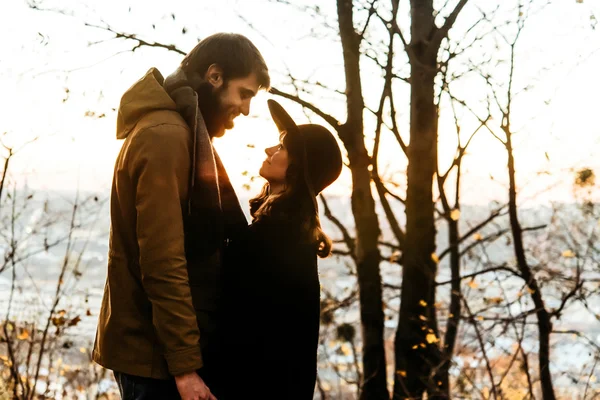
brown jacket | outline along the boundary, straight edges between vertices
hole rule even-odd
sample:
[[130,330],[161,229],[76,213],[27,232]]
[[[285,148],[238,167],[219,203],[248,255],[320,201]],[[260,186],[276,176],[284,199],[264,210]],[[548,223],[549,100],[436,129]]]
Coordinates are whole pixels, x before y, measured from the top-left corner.
[[[138,376],[165,379],[170,376],[193,371],[203,366],[202,353],[215,329],[220,291],[220,263],[221,245],[234,226],[246,226],[246,221],[220,162],[209,141],[209,149],[197,150],[198,135],[207,135],[202,118],[199,126],[183,118],[176,103],[163,87],[163,78],[158,70],[153,68],[122,96],[117,123],[117,139],[125,139],[115,165],[111,199],[111,224],[107,278],[99,319],[93,355],[94,361],[109,369]],[[213,157],[210,161],[217,169],[216,185],[210,186],[192,178],[198,165],[208,165],[201,160],[207,153]],[[220,189],[215,199],[229,199],[228,203],[218,204],[218,210],[209,207],[194,209],[192,198],[203,199],[208,191]]]

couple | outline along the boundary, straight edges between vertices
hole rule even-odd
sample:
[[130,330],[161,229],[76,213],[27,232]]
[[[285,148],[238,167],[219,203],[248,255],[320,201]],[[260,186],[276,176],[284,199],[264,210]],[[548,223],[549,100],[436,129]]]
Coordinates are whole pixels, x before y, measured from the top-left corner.
[[266,156],[259,173],[267,181],[261,193],[249,202],[252,222],[249,226],[224,168],[212,144],[212,138],[222,136],[239,114],[248,115],[252,99],[260,89],[268,90],[270,82],[267,66],[259,51],[245,36],[220,33],[205,38],[184,58],[179,68],[166,79],[153,67],[123,95],[118,113],[117,138],[125,140],[115,166],[111,200],[111,223],[107,277],[92,359],[114,372],[123,399],[214,399],[312,399],[316,377],[316,358],[319,330],[320,290],[316,256],[325,257],[331,252],[331,241],[321,229],[315,196],[338,178],[342,168],[341,152],[333,135],[321,125],[297,125],[277,102],[269,99],[269,109],[280,134],[278,144],[265,150]]

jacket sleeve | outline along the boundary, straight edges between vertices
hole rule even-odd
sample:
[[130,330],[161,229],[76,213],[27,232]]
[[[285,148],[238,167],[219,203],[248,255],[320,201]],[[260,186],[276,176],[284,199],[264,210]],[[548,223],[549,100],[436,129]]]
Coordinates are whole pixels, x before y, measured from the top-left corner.
[[193,305],[188,279],[187,264],[185,254],[182,204],[186,195],[191,161],[189,156],[188,133],[182,126],[163,124],[140,131],[137,137],[133,138],[130,151],[135,152],[130,165],[130,171],[136,189],[137,234],[142,285],[152,305],[153,326],[163,347],[169,371],[173,375],[178,375],[196,370],[203,365],[200,347],[200,334]]

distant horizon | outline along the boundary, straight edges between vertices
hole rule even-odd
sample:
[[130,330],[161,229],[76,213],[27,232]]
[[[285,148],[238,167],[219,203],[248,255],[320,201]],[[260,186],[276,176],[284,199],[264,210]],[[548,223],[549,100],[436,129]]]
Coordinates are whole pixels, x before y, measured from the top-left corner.
[[[65,198],[77,195],[78,188],[69,189],[65,188],[42,188],[28,187],[28,194],[34,194],[34,199],[36,193],[56,195]],[[563,206],[581,206],[581,202],[574,201],[568,201],[556,200],[550,203],[545,203],[533,202],[529,204],[520,205],[518,209],[523,210],[538,209],[541,207],[552,208],[552,205]],[[499,205],[508,203],[497,199],[493,199],[483,203],[471,202],[469,203],[461,202],[461,208],[492,208]],[[83,189],[79,189],[80,196],[86,197],[96,195],[103,196],[98,199],[103,200],[109,199],[112,188],[105,188],[100,190]],[[258,190],[255,192],[250,192],[244,189],[241,190],[235,189],[238,198],[243,207],[243,202],[248,200],[259,193]],[[342,199],[348,203],[350,200],[349,193],[328,193],[326,189],[323,193],[326,199]],[[22,186],[17,189],[17,194],[23,192],[25,188]],[[376,193],[374,193],[376,205],[380,203]],[[395,200],[389,200],[393,207],[398,202]],[[596,204],[600,203],[597,199],[593,199],[591,203]],[[517,200],[519,203],[519,197],[517,191]]]
[[[108,39],[111,35],[83,23],[103,18],[116,26],[123,26],[142,37],[175,44],[179,49],[191,49],[199,38],[217,30],[238,32],[250,38],[262,52],[272,72],[273,85],[291,91],[286,72],[287,68],[298,77],[310,77],[343,92],[344,86],[339,43],[334,39],[325,41],[311,35],[313,20],[286,7],[273,7],[279,18],[263,24],[260,11],[249,3],[231,0],[208,4],[168,3],[149,10],[133,1],[131,14],[123,1],[109,0],[101,4],[85,1],[61,3],[59,7],[74,11],[72,16],[32,10],[25,2],[9,2],[7,11],[0,16],[0,33],[20,40],[0,42],[0,52],[20,55],[0,63],[0,85],[6,88],[0,98],[0,106],[10,111],[3,116],[0,128],[15,145],[34,135],[44,138],[16,155],[11,166],[14,178],[40,190],[80,186],[91,191],[110,189],[114,162],[122,143],[115,139],[116,111],[122,94],[152,66],[167,74],[176,68],[182,56],[162,49],[146,47],[116,55],[120,51],[131,48],[131,43]],[[573,170],[586,167],[599,171],[600,127],[597,123],[593,94],[600,92],[600,82],[595,78],[600,57],[600,30],[589,29],[589,1],[582,4],[552,4],[528,21],[518,53],[517,82],[532,84],[535,90],[523,92],[513,108],[514,140],[519,200],[528,204],[548,204],[552,201],[573,202]],[[239,117],[233,130],[214,142],[235,187],[241,193],[250,176],[256,174],[264,156],[263,149],[277,141],[277,132],[269,116],[265,101],[273,95],[261,91],[253,102],[249,117]],[[472,204],[487,204],[494,199],[503,199],[507,191],[506,153],[497,140],[484,131],[472,141],[463,163],[462,200]],[[380,147],[379,168],[385,180],[397,183],[401,193],[406,185],[406,159],[394,138],[385,134]],[[448,109],[442,109],[439,123],[440,168],[445,168],[455,151],[454,121]],[[343,122],[346,112],[342,99],[317,92],[303,95]],[[398,85],[398,128],[405,141],[409,130],[408,86]],[[277,97],[295,120],[323,123],[321,119],[291,101]],[[373,107],[379,95],[377,77],[366,67],[364,85],[366,106]],[[457,83],[455,90],[478,107],[475,95],[482,89],[475,80]],[[342,175],[328,192],[349,195],[352,179],[348,169],[344,168]],[[372,116],[366,112],[365,126],[366,146],[371,151],[374,130]],[[457,21],[456,30],[460,31],[468,21],[472,9]],[[461,131],[468,135],[474,127],[467,117]],[[331,5],[323,5],[322,12],[336,14]],[[58,3],[48,0],[44,5],[58,8]],[[185,24],[189,29],[185,36],[178,25]],[[36,119],[25,113],[35,109]],[[89,46],[94,41],[107,41],[103,44]],[[259,23],[256,28],[249,26],[248,21]],[[315,63],[306,63],[308,54]],[[255,181],[252,191],[261,185]],[[222,24],[216,24],[215,15]]]

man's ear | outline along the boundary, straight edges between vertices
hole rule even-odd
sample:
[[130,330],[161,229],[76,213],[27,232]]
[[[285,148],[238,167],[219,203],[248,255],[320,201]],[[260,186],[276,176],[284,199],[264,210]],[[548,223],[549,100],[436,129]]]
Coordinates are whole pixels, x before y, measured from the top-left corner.
[[223,76],[223,71],[221,67],[216,64],[211,64],[207,70],[205,74],[205,81],[209,82],[212,86],[216,89],[220,88],[224,83]]

